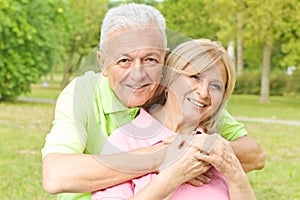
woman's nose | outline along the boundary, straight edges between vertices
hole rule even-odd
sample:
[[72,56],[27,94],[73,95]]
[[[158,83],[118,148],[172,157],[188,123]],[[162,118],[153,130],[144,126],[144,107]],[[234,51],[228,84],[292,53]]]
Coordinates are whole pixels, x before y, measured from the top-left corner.
[[202,82],[201,80],[201,82],[197,84],[197,92],[200,96],[200,97],[204,99],[209,97],[210,96],[209,93],[208,86],[207,82],[203,80]]

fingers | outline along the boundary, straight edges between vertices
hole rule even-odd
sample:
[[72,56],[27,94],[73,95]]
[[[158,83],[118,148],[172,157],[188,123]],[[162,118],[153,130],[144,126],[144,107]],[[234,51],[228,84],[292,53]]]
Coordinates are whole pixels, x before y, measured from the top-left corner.
[[208,163],[212,163],[211,157],[209,155],[202,153],[204,152],[199,151],[194,153],[194,157],[198,160],[207,162]]
[[215,147],[221,138],[221,136],[219,134],[215,133],[211,134],[204,134],[196,135],[194,136],[194,140],[192,146],[193,146],[198,149],[198,150],[204,154],[208,155]]
[[211,181],[212,173],[208,170],[212,167],[209,165],[207,165],[207,166],[203,168],[203,171],[207,170],[206,172],[195,177],[187,182],[188,183],[194,186],[200,186],[204,184],[209,184]]
[[166,138],[161,141],[165,144],[171,144],[174,140],[176,136],[173,136]]
[[[188,151],[192,151],[192,149],[190,147],[191,141],[192,143],[192,136],[184,135],[177,135],[177,136],[174,140],[169,146],[164,160],[160,167],[159,166],[159,171],[169,166],[183,157]],[[195,151],[196,151],[195,147],[194,150]]]

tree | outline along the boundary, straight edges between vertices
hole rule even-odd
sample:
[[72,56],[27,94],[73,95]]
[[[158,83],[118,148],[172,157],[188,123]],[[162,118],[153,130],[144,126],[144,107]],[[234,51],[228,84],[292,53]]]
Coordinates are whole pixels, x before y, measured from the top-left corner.
[[44,1],[31,1],[27,0],[13,1],[0,0],[0,16],[1,20],[0,31],[1,38],[0,45],[0,100],[6,100],[13,99],[22,93],[30,91],[30,84],[38,80],[41,76],[50,71],[50,70],[54,63],[58,61],[64,41],[64,14],[63,10],[64,2],[60,0]]
[[[68,45],[66,48],[66,63],[64,69],[64,74],[63,79],[61,83],[61,87],[65,87],[68,83],[71,76],[76,72],[77,72],[85,56],[87,56],[90,51],[97,47],[99,43],[100,31],[102,20],[108,8],[108,0],[97,1],[89,0],[73,0],[69,2],[67,8],[69,12],[68,19],[70,23],[68,27]],[[90,66],[89,69],[100,70],[100,68],[97,64],[97,66]]]
[[215,24],[210,23],[208,14],[204,7],[203,1],[201,0],[190,1],[180,0],[165,0],[162,5],[161,10],[166,19],[168,28],[179,32],[184,34],[190,37],[195,39],[200,38],[205,38],[214,39],[218,28]]
[[[232,43],[234,41],[236,41],[237,47],[237,59],[236,68],[237,76],[243,75],[244,65],[244,58],[243,31],[244,27],[243,18],[243,13],[245,9],[245,4],[243,0],[226,0],[228,1],[220,0],[214,0],[210,1],[208,0],[204,0],[205,5],[205,9],[206,9],[209,16],[210,22],[219,26],[219,30],[216,34],[219,40]],[[232,62],[235,62],[234,58]]]
[[237,37],[238,53],[238,59],[237,75],[241,74],[242,70],[244,50],[246,51],[246,59],[249,61],[253,60],[257,65],[262,66],[261,89],[261,93],[260,102],[265,103],[269,102],[269,94],[270,82],[269,78],[271,71],[272,57],[274,60],[273,52],[276,51],[276,60],[280,59],[280,66],[287,66],[299,64],[300,40],[299,42],[300,32],[300,18],[299,14],[300,8],[300,2],[297,0],[289,0],[285,1],[277,0],[256,1],[234,0],[230,0],[226,1],[222,0],[212,0],[214,1],[203,0],[205,4],[205,7],[210,18],[211,23],[217,24],[220,28],[217,34],[221,40],[228,40],[233,37]]
[[[295,30],[294,25],[300,23],[293,20],[295,14],[299,12],[299,1],[295,0],[284,1],[276,0],[271,1],[266,1],[262,2],[254,1],[247,1],[247,9],[245,15],[245,26],[248,42],[253,44],[254,43],[259,44],[263,47],[262,74],[261,82],[260,103],[269,103],[269,93],[270,83],[269,79],[271,67],[272,52],[275,48],[279,48],[284,47],[291,43],[295,38],[295,36],[299,38],[299,34],[290,34]],[[292,48],[286,48],[287,52],[290,53],[292,52]],[[295,29],[299,29],[299,25],[298,27]],[[300,47],[297,47],[298,51]]]

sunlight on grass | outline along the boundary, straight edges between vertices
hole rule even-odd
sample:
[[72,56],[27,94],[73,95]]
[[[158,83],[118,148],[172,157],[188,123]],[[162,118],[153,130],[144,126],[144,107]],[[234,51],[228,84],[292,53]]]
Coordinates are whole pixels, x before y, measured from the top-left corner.
[[272,119],[291,120],[300,120],[300,98],[290,97],[270,97],[271,104],[261,104],[257,101],[259,101],[259,96],[249,95],[233,95],[230,99],[227,106],[228,111],[234,116],[238,116],[255,117]]
[[265,168],[260,171],[249,172],[248,176],[250,180],[258,199],[274,199],[278,200],[295,199],[300,199],[300,193],[299,188],[300,178],[299,176],[300,170],[299,166],[300,162],[300,135],[298,134],[300,131],[300,126],[293,126],[269,124],[251,123],[247,123],[246,127],[252,137],[253,137],[264,147],[267,154],[267,160]]
[[41,155],[40,150],[44,144],[45,135],[49,130],[51,121],[53,117],[53,113],[54,105],[48,104],[9,103],[0,103],[0,158],[1,156],[0,165],[0,199],[12,199],[16,200],[21,199],[55,199],[55,196],[47,194],[43,189],[41,183]]

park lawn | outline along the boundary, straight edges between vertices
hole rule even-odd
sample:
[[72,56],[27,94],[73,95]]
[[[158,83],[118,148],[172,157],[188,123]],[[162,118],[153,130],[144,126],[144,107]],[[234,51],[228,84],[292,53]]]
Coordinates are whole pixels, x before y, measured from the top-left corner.
[[253,171],[247,174],[258,200],[272,199],[281,200],[296,200],[300,199],[300,192],[299,188],[300,178],[300,156],[299,158],[300,150],[300,126],[295,126],[272,124],[254,123],[245,123],[246,128],[251,136],[257,140],[265,149],[267,156],[266,164],[264,169],[259,171]]
[[[17,102],[15,103],[0,103],[0,181],[0,199],[55,199],[55,195],[49,195],[42,189],[41,182],[41,157],[40,150],[43,146],[45,137],[50,128],[53,117],[54,104],[23,103]],[[263,145],[267,153],[267,161],[266,166],[263,170],[251,172],[248,175],[258,199],[274,199],[278,200],[293,199],[300,199],[299,189],[300,177],[295,175],[300,174],[300,162],[299,158],[300,148],[300,127],[274,124],[252,123],[245,122],[246,127],[250,135]],[[239,96],[235,95],[231,100],[236,100],[233,104],[229,103],[229,110],[234,115],[249,116],[262,117],[267,117],[263,109],[255,109],[255,101],[258,97],[245,95]],[[299,118],[295,116],[295,112],[299,112],[299,100],[290,98],[282,98],[278,97],[274,99],[275,108],[267,105],[266,110],[271,113],[272,108],[278,119],[290,119]]]
[[269,104],[259,104],[259,96],[251,95],[232,95],[228,103],[227,108],[230,113],[235,116],[254,117],[273,119],[288,120],[295,120],[300,121],[300,96],[289,97],[285,97],[271,96]]
[[26,199],[30,200],[35,199],[41,200],[46,199],[55,199],[55,196],[50,195],[43,191],[41,184],[41,155],[40,150],[43,146],[46,133],[49,132],[51,120],[53,117],[54,104],[41,104],[19,103],[0,103],[0,166],[0,199],[12,199],[10,200]]

